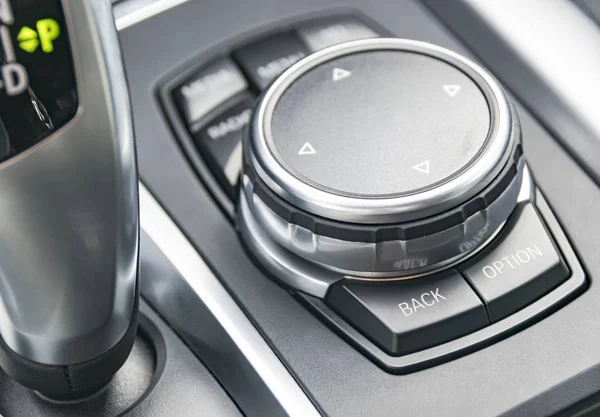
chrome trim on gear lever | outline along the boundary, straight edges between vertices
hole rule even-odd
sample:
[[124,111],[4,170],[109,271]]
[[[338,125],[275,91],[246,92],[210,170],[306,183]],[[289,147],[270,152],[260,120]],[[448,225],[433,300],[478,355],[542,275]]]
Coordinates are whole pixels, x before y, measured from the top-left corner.
[[132,321],[136,291],[139,232],[137,178],[131,109],[120,50],[108,0],[61,0],[69,32],[79,99],[78,112],[71,121],[34,146],[0,164],[0,317],[0,334],[10,349],[28,360],[45,365],[68,365],[90,361],[110,350],[122,339]]

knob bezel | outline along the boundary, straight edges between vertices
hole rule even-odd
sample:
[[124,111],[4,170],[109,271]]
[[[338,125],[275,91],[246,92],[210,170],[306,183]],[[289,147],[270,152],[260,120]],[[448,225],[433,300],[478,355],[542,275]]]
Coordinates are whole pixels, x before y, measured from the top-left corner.
[[[342,270],[318,263],[313,259],[309,259],[300,255],[284,245],[274,237],[271,230],[266,228],[264,223],[257,218],[254,196],[252,192],[241,191],[238,210],[238,228],[245,246],[253,256],[271,274],[287,285],[295,289],[319,298],[324,298],[332,284],[342,279],[354,279],[372,282],[377,281],[390,281],[412,279],[416,279],[451,268],[470,259],[486,248],[503,228],[505,221],[496,226],[484,241],[461,255],[423,268],[389,273],[373,273],[363,274],[357,271]],[[522,160],[520,177],[515,205],[529,202],[534,203],[535,186],[527,165]],[[252,185],[247,177],[243,177],[242,189],[251,191]]]
[[[365,224],[392,223],[410,221],[435,215],[458,205],[474,196],[486,187],[501,172],[512,152],[517,135],[514,128],[513,115],[506,93],[493,76],[479,65],[449,50],[423,42],[400,39],[377,38],[349,42],[322,50],[304,59],[287,70],[277,79],[259,100],[251,122],[246,158],[252,169],[266,186],[285,201],[307,212],[337,221]],[[466,74],[479,86],[487,101],[490,113],[490,128],[483,147],[467,165],[450,177],[424,190],[397,196],[377,198],[367,198],[337,194],[318,188],[299,178],[283,166],[271,149],[272,138],[271,125],[273,112],[280,97],[293,82],[312,69],[324,63],[346,55],[380,50],[390,50],[417,53],[444,61]]]

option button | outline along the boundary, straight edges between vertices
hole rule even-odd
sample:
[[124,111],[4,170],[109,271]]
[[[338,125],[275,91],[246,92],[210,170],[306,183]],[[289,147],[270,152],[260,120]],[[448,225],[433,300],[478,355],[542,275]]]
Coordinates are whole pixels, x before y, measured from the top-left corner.
[[568,271],[533,206],[529,203],[517,208],[498,241],[492,247],[489,251],[464,268],[463,273],[487,304],[491,320],[497,321],[528,305],[563,282],[568,276]]

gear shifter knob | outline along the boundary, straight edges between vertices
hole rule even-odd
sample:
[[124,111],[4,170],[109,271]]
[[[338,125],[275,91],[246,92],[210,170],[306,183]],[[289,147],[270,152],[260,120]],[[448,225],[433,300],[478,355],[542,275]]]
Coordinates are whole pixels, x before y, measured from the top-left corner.
[[126,82],[111,7],[108,0],[0,0],[0,45],[4,54],[0,69],[0,265],[0,365],[6,374],[25,386],[52,397],[74,397],[86,394],[106,384],[127,358],[135,339],[138,295],[137,281],[139,232],[137,178],[132,126]]

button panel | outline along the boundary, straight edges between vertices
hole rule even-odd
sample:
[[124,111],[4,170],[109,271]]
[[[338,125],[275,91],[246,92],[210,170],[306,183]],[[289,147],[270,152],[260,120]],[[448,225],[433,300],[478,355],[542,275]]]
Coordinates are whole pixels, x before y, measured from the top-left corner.
[[358,18],[350,15],[340,15],[299,22],[291,28],[265,35],[254,37],[228,51],[222,50],[220,56],[206,59],[198,65],[193,65],[197,68],[165,84],[162,90],[162,97],[166,107],[175,107],[177,115],[171,122],[176,126],[183,125],[181,130],[176,129],[180,140],[188,152],[194,153],[190,160],[201,176],[211,175],[206,184],[229,215],[233,214],[232,200],[236,199],[236,186],[241,168],[240,139],[257,94],[284,70],[317,49],[354,39],[379,36],[376,31],[369,27]]
[[531,204],[526,204],[516,209],[497,243],[474,261],[460,268],[463,273],[486,303],[492,321],[497,321],[526,306],[553,289],[568,278],[569,273],[556,248],[535,210]]
[[335,284],[327,295],[326,302],[330,307],[375,344],[392,356],[405,355],[448,342],[499,321],[530,305],[566,281],[571,276],[551,236],[531,203],[523,203],[517,207],[504,229],[488,249],[474,259],[463,265],[459,265],[458,270],[427,277],[382,283],[368,283],[352,280],[345,280]]
[[[586,278],[583,270],[563,231],[544,198],[539,192],[533,192],[537,215],[556,251],[561,255],[562,265],[569,265],[569,274],[567,278],[526,306],[502,319],[492,321],[478,329],[434,346],[402,354],[393,354],[382,346],[382,342],[374,337],[382,334],[371,331],[386,328],[384,324],[368,323],[368,327],[360,327],[337,307],[332,305],[334,291],[341,291],[333,288],[346,283],[334,285],[326,301],[304,294],[296,294],[299,300],[346,340],[386,371],[399,374],[410,373],[448,361],[495,343],[537,322],[567,303],[583,292],[586,287]],[[404,299],[396,303],[408,303],[404,307],[408,313],[413,312],[409,317],[417,317],[415,311],[421,313],[436,306],[425,306],[424,300],[431,304],[432,299],[427,296],[420,298],[426,291],[418,292],[418,297],[410,296],[409,300]],[[401,293],[400,289],[406,281],[397,281],[384,284],[388,286],[398,285],[398,289],[387,289],[392,293]],[[368,317],[372,320],[388,320],[389,316],[385,315]],[[356,305],[357,299],[344,294],[346,298],[351,300],[348,305]],[[498,236],[498,246],[507,236]],[[359,306],[355,311],[365,311],[367,306]],[[353,280],[351,285],[366,285]],[[430,278],[419,278],[414,281],[425,280]],[[365,323],[358,321],[361,326]],[[511,227],[509,222],[507,230]],[[368,303],[373,303],[369,298]]]
[[373,284],[348,281],[334,285],[326,301],[337,311],[376,343],[392,355],[400,355],[410,353],[440,344],[464,335],[483,327],[489,323],[483,304],[464,279],[457,272],[451,271],[442,275],[390,283]]
[[[371,283],[347,279],[332,285],[323,300],[297,294],[308,306],[381,366],[393,372],[409,372],[488,344],[516,328],[532,321],[584,288],[585,278],[574,254],[543,198],[539,195],[543,217],[539,216],[533,203],[521,204],[493,243],[473,259],[448,271],[431,276],[405,280]],[[284,70],[310,53],[341,42],[378,36],[376,32],[356,17],[343,15],[297,23],[292,29],[251,40],[247,45],[240,45],[217,58],[207,59],[198,65],[196,70],[169,82],[161,89],[166,108],[172,107],[178,117],[172,119],[173,124],[183,126],[177,133],[187,151],[195,150],[200,157],[191,162],[202,161],[217,181],[213,193],[222,193],[227,201],[235,200],[242,163],[241,141],[255,102],[256,95]],[[451,105],[471,95],[469,80],[450,79],[437,81],[438,103]],[[413,189],[426,186],[440,169],[433,154],[403,165],[410,171],[403,174],[416,178]],[[355,81],[362,74],[350,64],[327,67],[327,81],[335,88]],[[282,145],[295,147],[290,157],[301,162],[323,156],[326,152],[322,141]],[[196,166],[199,172],[206,176],[207,170]],[[366,190],[345,190],[354,193]],[[444,171],[451,174],[452,167]],[[316,175],[312,169],[306,173]]]

